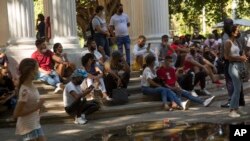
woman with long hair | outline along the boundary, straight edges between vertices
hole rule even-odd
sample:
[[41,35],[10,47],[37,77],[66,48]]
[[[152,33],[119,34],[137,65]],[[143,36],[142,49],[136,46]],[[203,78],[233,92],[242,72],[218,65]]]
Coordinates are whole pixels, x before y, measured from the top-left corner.
[[36,87],[34,86],[33,81],[36,77],[38,72],[38,65],[36,61],[36,60],[29,58],[25,58],[20,62],[19,67],[19,73],[20,73],[18,89],[19,91],[19,96],[17,104],[13,114],[13,116],[17,118],[16,129],[16,134],[21,135],[25,141],[28,140],[33,140],[44,141],[46,140],[42,129],[40,123],[40,111],[43,107],[44,101],[43,99],[40,99],[40,95]]
[[243,112],[239,111],[239,103],[240,95],[242,84],[242,82],[239,75],[239,68],[241,67],[242,63],[246,62],[248,59],[244,53],[240,53],[240,49],[239,45],[236,40],[239,36],[240,35],[238,26],[236,25],[234,25],[230,28],[232,29],[228,31],[229,39],[225,42],[224,51],[225,60],[226,58],[229,62],[228,72],[232,80],[233,87],[233,91],[230,102],[230,111],[229,116],[234,118],[235,117],[240,117],[240,114],[243,114]]
[[87,86],[95,85],[96,83],[96,89],[100,89],[102,93],[103,98],[104,98],[109,101],[112,99],[107,95],[107,93],[104,82],[103,77],[103,72],[96,66],[95,57],[93,54],[89,53],[87,53],[84,57],[83,55],[81,62],[82,60],[83,71],[84,69],[87,73],[88,71],[87,82]]

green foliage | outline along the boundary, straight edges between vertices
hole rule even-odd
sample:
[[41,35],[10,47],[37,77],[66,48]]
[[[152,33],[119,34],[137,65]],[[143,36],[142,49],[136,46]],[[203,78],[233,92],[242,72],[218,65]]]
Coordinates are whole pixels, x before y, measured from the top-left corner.
[[43,14],[44,13],[43,4],[43,0],[34,0],[34,19],[36,20],[37,19],[37,15],[41,13]]
[[[202,10],[204,6],[206,10],[205,18],[206,16],[206,22],[207,26],[211,28],[214,25],[219,22],[223,21],[224,18],[229,17],[230,17],[232,10],[231,8],[232,0],[170,0],[169,3],[169,11],[171,19],[175,19],[171,21],[173,21],[179,23],[180,27],[175,27],[175,30],[178,29],[178,33],[181,33],[192,32],[191,28],[200,28],[202,23]],[[238,0],[237,14],[237,18],[249,18],[250,8],[250,0]],[[185,27],[184,29],[183,31],[183,27]]]

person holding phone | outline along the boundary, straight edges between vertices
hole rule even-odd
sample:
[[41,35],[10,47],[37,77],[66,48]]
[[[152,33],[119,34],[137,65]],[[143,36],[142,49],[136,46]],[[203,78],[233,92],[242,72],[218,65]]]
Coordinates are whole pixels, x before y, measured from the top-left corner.
[[[136,70],[142,70],[144,62],[145,55],[146,57],[148,54],[152,54],[156,57],[155,53],[153,49],[151,49],[151,43],[148,43],[148,45],[146,45],[146,37],[144,35],[140,35],[138,38],[137,43],[134,47],[133,51],[134,59],[134,65],[133,69]],[[158,59],[156,59],[156,62],[158,62]]]
[[87,101],[85,97],[92,91],[94,87],[92,85],[87,88],[88,89],[82,90],[80,86],[80,85],[82,82],[87,76],[87,72],[84,71],[80,69],[76,69],[73,73],[71,77],[72,79],[65,87],[63,94],[63,100],[66,113],[70,115],[75,117],[75,119],[74,123],[77,124],[83,125],[84,124],[87,122],[85,115],[88,115],[98,110],[100,107],[98,103],[92,100],[93,101]]

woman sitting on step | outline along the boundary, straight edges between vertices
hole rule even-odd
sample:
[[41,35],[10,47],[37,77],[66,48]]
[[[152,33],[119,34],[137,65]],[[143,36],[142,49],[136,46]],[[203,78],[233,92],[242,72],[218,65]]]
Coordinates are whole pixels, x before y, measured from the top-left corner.
[[80,85],[84,79],[85,78],[87,77],[87,72],[84,71],[80,69],[76,69],[73,73],[71,77],[72,77],[72,80],[66,84],[63,94],[63,100],[66,113],[67,113],[72,116],[75,116],[75,124],[85,124],[87,121],[85,117],[85,115],[91,114],[99,109],[99,106],[97,102],[93,101],[87,101],[85,97],[93,90],[93,87],[89,87],[86,89],[82,91]]
[[[87,72],[88,74],[87,78],[86,79],[87,87],[91,86],[91,85],[95,86],[95,89],[97,89],[101,90],[102,94],[102,97],[107,100],[110,101],[111,99],[107,94],[107,93],[104,82],[103,77],[103,73],[96,65],[94,54],[88,53],[84,56],[83,56],[81,61],[82,61],[83,70]],[[93,99],[93,96],[92,97]]]
[[180,109],[180,108],[184,110],[188,109],[188,107],[189,101],[181,102],[181,100],[177,97],[175,93],[168,88],[164,87],[164,84],[160,84],[159,82],[156,82],[157,75],[156,74],[155,67],[154,63],[156,58],[152,55],[148,55],[145,59],[146,63],[146,67],[143,72],[141,83],[142,93],[145,95],[156,95],[160,94],[163,102],[164,109],[166,110],[170,110],[170,108],[167,102],[170,101],[171,103],[171,109]]
[[56,62],[55,60],[54,68],[55,70],[63,81],[63,82],[67,82],[67,81],[69,78],[71,74],[72,74],[76,67],[75,64],[72,63],[68,61],[67,54],[65,53],[63,53],[63,48],[61,44],[62,43],[56,43],[55,45],[54,43],[53,50],[54,52],[56,56],[57,56],[61,59],[60,62]]

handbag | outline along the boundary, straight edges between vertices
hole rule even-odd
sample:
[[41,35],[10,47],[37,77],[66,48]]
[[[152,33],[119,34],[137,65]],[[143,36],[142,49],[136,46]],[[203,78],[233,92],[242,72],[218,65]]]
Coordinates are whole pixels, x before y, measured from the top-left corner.
[[238,71],[240,79],[243,81],[249,78],[249,74],[245,63],[240,63],[240,65],[238,65]]
[[[164,82],[161,78],[157,77],[156,77],[152,79],[154,82],[162,86],[163,87],[165,87],[165,83]],[[150,87],[155,88],[155,86],[150,85]]]
[[122,105],[127,103],[128,101],[128,96],[127,89],[123,88],[115,88],[117,89],[113,89],[112,92],[112,100],[113,98],[112,103],[115,105]]

